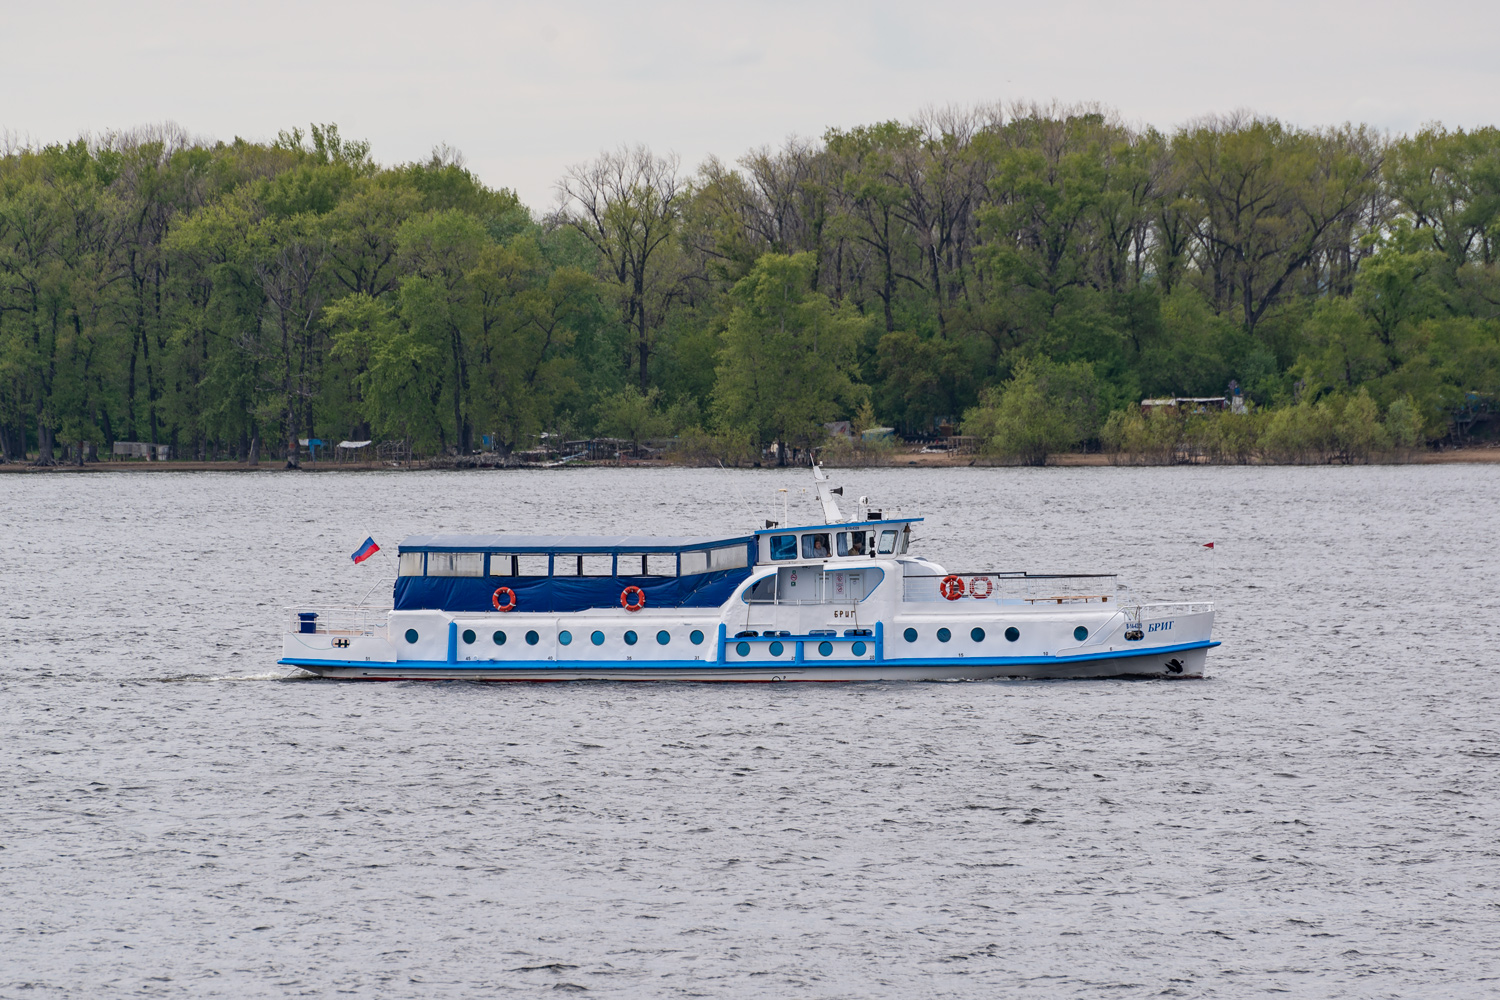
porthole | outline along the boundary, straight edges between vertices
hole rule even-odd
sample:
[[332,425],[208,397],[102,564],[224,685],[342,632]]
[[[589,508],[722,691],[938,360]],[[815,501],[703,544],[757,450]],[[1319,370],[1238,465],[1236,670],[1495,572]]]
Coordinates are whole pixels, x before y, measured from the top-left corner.
[[865,642],[861,641],[857,641],[851,645],[851,651],[854,656],[862,656],[866,653],[867,647]]
[[937,637],[940,642],[947,643],[951,638],[951,631],[945,627],[939,629],[937,632]]
[[598,646],[602,645],[605,639],[604,633],[601,631],[594,631],[591,635],[591,641],[593,645]]
[[465,644],[473,644],[477,638],[476,633],[472,630],[466,630],[462,633],[462,637]]
[[419,637],[417,630],[413,629],[408,629],[405,633],[405,639],[410,644],[414,644],[418,641]]
[[638,640],[638,636],[636,632],[631,629],[624,634],[624,639],[628,646],[636,644]]
[[506,643],[507,639],[506,632],[498,630],[493,633],[492,639],[495,645],[502,646]]
[[567,630],[564,630],[559,633],[559,642],[563,645],[570,645],[572,640],[571,632]]
[[1015,642],[1021,637],[1018,629],[1014,627],[1008,627],[1004,634],[1007,641],[1011,642]]
[[690,642],[695,645],[701,645],[704,640],[704,633],[700,630],[694,630],[689,634]]
[[1089,633],[1087,628],[1080,625],[1074,629],[1073,633],[1075,640],[1081,643],[1087,639]]
[[986,633],[984,629],[980,627],[976,627],[971,630],[971,637],[974,642],[982,642],[985,638]]
[[750,645],[746,642],[739,642],[736,647],[736,651],[739,656],[744,657],[748,656],[750,652]]
[[659,644],[664,646],[670,643],[670,632],[663,630],[657,633],[656,639]]
[[914,642],[917,640],[918,636],[917,630],[913,628],[906,628],[903,634],[904,638],[907,642]]
[[779,641],[774,641],[769,646],[769,651],[772,656],[781,656],[784,651],[784,645]]
[[833,651],[833,646],[831,642],[823,641],[818,645],[818,652],[823,656],[829,656]]
[[539,642],[539,635],[535,630],[531,630],[526,633],[525,638],[526,644],[534,646]]

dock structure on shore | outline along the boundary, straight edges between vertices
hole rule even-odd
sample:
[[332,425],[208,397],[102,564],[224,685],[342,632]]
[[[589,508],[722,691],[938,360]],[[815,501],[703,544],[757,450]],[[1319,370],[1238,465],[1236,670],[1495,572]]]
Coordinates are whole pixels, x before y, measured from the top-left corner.
[[140,442],[114,441],[111,452],[112,458],[140,458],[150,461],[168,461],[171,457],[171,445]]

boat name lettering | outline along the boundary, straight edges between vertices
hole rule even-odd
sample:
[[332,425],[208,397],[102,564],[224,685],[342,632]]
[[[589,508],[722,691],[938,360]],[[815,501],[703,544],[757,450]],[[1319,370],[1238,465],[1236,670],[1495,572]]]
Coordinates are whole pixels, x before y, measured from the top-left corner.
[[1170,630],[1173,624],[1172,621],[1150,623],[1146,631],[1151,632]]
[[834,618],[855,618],[857,613],[851,610],[847,611],[839,610],[834,611]]

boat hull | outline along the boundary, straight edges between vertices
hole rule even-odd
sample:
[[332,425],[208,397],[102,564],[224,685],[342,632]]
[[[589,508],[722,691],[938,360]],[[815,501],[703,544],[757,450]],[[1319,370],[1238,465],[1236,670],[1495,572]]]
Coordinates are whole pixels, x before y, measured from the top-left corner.
[[509,664],[481,661],[419,661],[381,662],[283,659],[278,662],[327,678],[373,680],[561,681],[808,682],[985,680],[990,679],[1095,679],[1129,677],[1173,679],[1202,679],[1208,651],[1219,643],[1208,641],[1133,651],[1065,657],[1025,657],[882,661],[867,660],[771,663],[720,664],[698,660],[645,663],[625,661],[551,661],[547,663]]

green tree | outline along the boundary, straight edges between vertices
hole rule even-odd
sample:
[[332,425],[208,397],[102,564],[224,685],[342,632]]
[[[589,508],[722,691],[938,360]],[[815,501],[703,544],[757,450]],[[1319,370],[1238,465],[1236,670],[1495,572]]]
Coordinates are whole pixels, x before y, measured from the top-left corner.
[[1044,465],[1049,454],[1076,446],[1097,434],[1100,407],[1098,382],[1091,366],[1082,362],[1059,364],[1043,358],[1022,358],[1016,363],[1012,377],[1001,386],[986,390],[977,406],[964,414],[963,433],[981,437],[985,451],[1009,458],[1016,458],[1028,465]]
[[716,374],[714,405],[720,424],[728,430],[748,433],[760,451],[775,443],[779,464],[786,464],[788,445],[811,448],[823,439],[825,422],[854,411],[864,398],[865,387],[856,380],[856,350],[867,324],[849,307],[837,307],[810,287],[814,263],[810,253],[791,255],[765,254],[734,288]]

